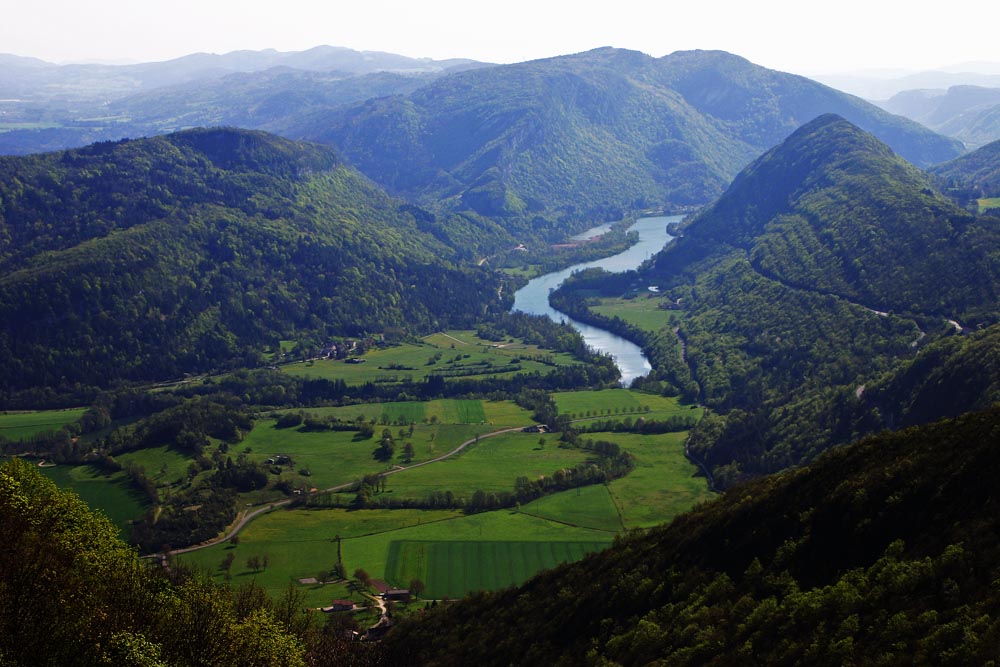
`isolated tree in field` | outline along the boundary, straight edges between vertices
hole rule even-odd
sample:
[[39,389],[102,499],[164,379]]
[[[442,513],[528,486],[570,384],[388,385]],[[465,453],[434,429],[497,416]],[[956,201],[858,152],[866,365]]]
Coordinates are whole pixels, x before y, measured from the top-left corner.
[[421,596],[425,589],[425,584],[418,578],[412,578],[409,584],[409,589],[413,595],[417,597]]
[[234,534],[229,540],[230,544],[234,547],[238,546],[240,541],[240,538],[238,534]]
[[412,442],[407,441],[404,445],[403,452],[404,461],[408,463],[411,462],[415,454],[414,449]]
[[231,572],[232,566],[235,560],[235,553],[229,552],[223,560],[220,567],[225,573],[227,581],[231,576]]
[[261,561],[262,569],[266,570],[269,564],[269,555],[265,553],[262,558]]
[[367,571],[362,568],[357,568],[353,574],[353,578],[363,587],[368,587],[370,580],[370,576]]
[[261,561],[259,556],[255,555],[248,557],[246,562],[247,568],[253,570],[256,574],[261,568]]

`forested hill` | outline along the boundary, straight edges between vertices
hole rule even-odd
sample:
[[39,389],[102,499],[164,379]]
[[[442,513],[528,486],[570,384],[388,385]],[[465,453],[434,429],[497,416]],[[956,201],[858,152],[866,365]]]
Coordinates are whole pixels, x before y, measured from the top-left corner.
[[623,539],[609,550],[537,577],[519,589],[480,594],[401,624],[388,636],[390,650],[411,664],[544,665],[832,665],[853,664],[962,666],[992,664],[1000,631],[1000,600],[996,588],[1000,570],[1000,522],[994,483],[1000,471],[1000,450],[996,446],[1000,412],[993,410],[881,437],[832,451],[807,468],[746,484],[650,533]]
[[672,312],[672,325],[660,332],[665,346],[655,379],[668,381],[711,409],[692,434],[689,450],[710,469],[719,487],[803,463],[827,448],[882,428],[922,422],[978,406],[974,399],[963,406],[948,400],[948,411],[922,413],[909,409],[911,392],[932,396],[915,376],[896,385],[884,378],[934,341],[998,323],[1000,220],[967,213],[935,190],[929,177],[893,154],[885,144],[839,117],[826,114],[805,125],[742,172],[721,198],[683,227],[681,238],[657,256],[642,281],[661,286],[661,306]]
[[934,167],[929,171],[941,180],[942,186],[948,188],[949,192],[958,195],[960,200],[967,201],[971,199],[985,197],[994,198],[1000,196],[1000,141],[996,141],[979,149],[948,162]]
[[[225,129],[191,131],[150,139],[99,144],[84,149],[0,160],[0,376],[4,392],[39,386],[60,390],[79,384],[105,386],[120,380],[163,379],[233,364],[258,364],[263,351],[287,337],[320,341],[329,336],[354,336],[399,327],[415,333],[470,321],[485,310],[498,309],[498,276],[477,267],[466,267],[449,241],[451,233],[486,241],[490,234],[398,203],[354,170],[344,167],[328,148],[288,141],[264,133]],[[424,288],[435,285],[433,297]]]
[[658,59],[637,52],[607,48],[574,55],[458,73],[437,80],[410,94],[373,100],[290,123],[279,132],[334,145],[362,171],[394,192],[426,202],[446,198],[456,207],[514,219],[537,216],[615,218],[624,210],[654,206],[702,205],[717,196],[741,169],[800,125],[825,112],[837,112],[883,138],[901,154],[922,166],[943,161],[960,154],[960,144],[858,99],[799,76],[770,71],[728,53],[709,51],[680,52]]
[[997,223],[977,219],[934,190],[930,177],[895,155],[887,145],[840,117],[826,114],[803,126],[780,145],[754,162],[736,178],[725,194],[686,227],[684,238],[657,258],[657,269],[665,275],[684,270],[694,261],[740,249],[757,271],[784,284],[840,296],[878,310],[930,314],[964,319],[994,316],[1000,281],[991,251],[998,237]]

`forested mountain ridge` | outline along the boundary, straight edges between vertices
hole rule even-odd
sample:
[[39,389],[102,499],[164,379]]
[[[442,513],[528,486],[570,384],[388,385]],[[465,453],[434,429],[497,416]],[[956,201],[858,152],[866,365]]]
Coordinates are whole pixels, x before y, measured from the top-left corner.
[[824,115],[803,126],[777,147],[754,162],[735,179],[727,192],[687,226],[683,238],[657,258],[657,269],[666,274],[687,268],[685,263],[742,248],[756,270],[783,283],[849,299],[878,310],[969,318],[984,307],[993,315],[1000,282],[989,248],[996,239],[997,226],[979,221],[936,191],[927,175],[894,155],[889,147],[838,116]]
[[[6,391],[35,387],[106,386],[120,380],[161,379],[233,364],[254,365],[284,337],[352,336],[404,327],[409,331],[433,330],[450,323],[469,323],[486,311],[501,308],[497,275],[478,267],[462,268],[461,255],[447,242],[451,233],[489,243],[490,230],[470,227],[467,221],[443,220],[394,200],[356,172],[343,166],[329,149],[242,130],[218,129],[190,131],[152,139],[103,144],[72,151],[0,160],[0,374]],[[431,284],[438,288],[432,299],[422,287]]]
[[926,166],[959,155],[961,144],[864,102],[804,78],[768,70],[724,52],[680,52],[656,59],[634,51],[606,48],[574,55],[458,73],[439,79],[410,94],[369,101],[285,127],[282,134],[336,145],[348,160],[391,191],[422,201],[449,199],[454,206],[496,216],[615,217],[625,210],[655,206],[701,205],[717,195],[740,169],[799,125],[824,112],[838,112],[879,135],[912,160]]
[[621,540],[611,549],[539,576],[518,589],[477,595],[398,626],[387,639],[391,653],[421,665],[618,665],[668,663],[674,665],[791,664],[917,664],[950,665],[991,664],[1000,628],[996,583],[1000,556],[994,479],[1000,468],[1000,450],[995,447],[1000,415],[996,409],[876,438],[829,452],[809,467],[745,484],[660,528]]
[[[1000,264],[994,250],[1000,242],[1000,221],[966,212],[935,190],[928,176],[894,155],[886,145],[838,116],[824,115],[807,124],[747,168],[721,198],[681,228],[681,237],[659,254],[638,280],[661,287],[660,306],[672,312],[671,325],[658,334],[653,356],[659,360],[650,381],[664,381],[712,409],[692,433],[689,450],[712,471],[717,485],[724,487],[747,477],[770,473],[810,460],[824,449],[903,422],[890,416],[904,412],[904,391],[884,390],[878,403],[866,404],[866,384],[873,385],[933,340],[997,322]],[[574,316],[585,316],[585,299],[572,293],[580,288],[617,296],[629,281],[581,276],[556,295]],[[953,413],[910,414],[908,424]]]
[[978,198],[994,198],[1000,196],[1000,141],[996,141],[946,163],[931,168],[930,172],[939,179],[939,184],[960,201],[967,204]]

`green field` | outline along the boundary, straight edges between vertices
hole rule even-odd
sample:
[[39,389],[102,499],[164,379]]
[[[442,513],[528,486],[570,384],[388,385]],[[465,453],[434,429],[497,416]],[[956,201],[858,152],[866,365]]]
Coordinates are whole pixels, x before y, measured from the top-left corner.
[[543,497],[521,507],[520,512],[534,516],[575,526],[614,533],[622,531],[625,527],[618,509],[607,485],[602,484],[577,488]]
[[429,422],[447,424],[470,424],[489,423],[501,427],[506,426],[527,425],[533,423],[530,413],[510,401],[487,401],[475,399],[441,399],[423,402],[415,401],[360,404],[338,407],[307,408],[305,412],[323,417],[334,416],[344,420],[353,420],[360,416],[367,420],[373,420],[380,424],[404,424]]
[[674,311],[662,309],[658,306],[664,302],[664,298],[660,295],[644,295],[632,299],[614,298],[607,298],[601,299],[600,304],[590,308],[593,312],[606,317],[617,317],[644,330],[651,331],[657,331],[670,325],[671,315]]
[[578,362],[570,354],[552,352],[512,339],[506,342],[496,343],[480,339],[471,331],[449,331],[425,337],[419,344],[406,343],[387,348],[368,351],[362,358],[365,363],[350,363],[346,360],[320,360],[292,363],[281,367],[283,371],[296,376],[343,380],[350,385],[359,385],[367,382],[388,383],[407,381],[420,381],[433,374],[448,378],[500,376],[521,372],[547,372],[553,364],[573,364]]
[[139,516],[145,511],[147,504],[144,498],[133,489],[122,472],[106,477],[91,466],[61,466],[39,467],[40,472],[53,481],[61,488],[72,490],[93,509],[107,516],[120,530],[123,538],[128,539],[130,520]]
[[[290,583],[306,577],[316,577],[332,568],[336,560],[336,536],[340,535],[345,569],[349,573],[362,566],[373,577],[385,579],[394,585],[407,586],[410,579],[394,580],[386,570],[392,541],[439,541],[554,542],[587,543],[601,548],[610,544],[613,533],[576,527],[506,510],[465,516],[456,511],[406,510],[279,510],[263,516],[246,527],[241,534],[238,546],[219,545],[180,556],[183,562],[201,569],[220,581],[225,577],[219,565],[229,552],[236,555],[231,576],[235,583],[252,577],[272,595],[279,595]],[[327,586],[301,585],[309,606],[320,606],[333,597]],[[268,569],[255,573],[246,567],[246,560],[251,556],[268,554]]]
[[6,412],[0,413],[0,437],[13,441],[29,438],[44,431],[59,429],[67,424],[77,421],[86,412],[86,408],[78,408],[74,409],[22,412]]
[[461,498],[469,498],[476,490],[491,491],[513,491],[516,478],[523,475],[532,478],[553,473],[558,469],[570,467],[587,460],[587,453],[580,450],[558,448],[556,436],[544,436],[547,443],[543,448],[539,443],[539,434],[513,432],[483,439],[457,456],[440,462],[391,475],[386,481],[386,491],[394,498],[423,498],[433,491],[451,491]]
[[617,415],[641,415],[649,419],[662,419],[675,415],[689,415],[693,412],[689,406],[682,406],[676,397],[667,397],[626,389],[608,389],[596,391],[556,392],[552,394],[560,414],[568,414],[575,419],[590,417],[613,417]]
[[995,208],[1000,208],[1000,198],[983,198],[978,200],[979,213],[981,213],[988,209]]
[[[381,472],[392,466],[404,464],[403,443],[412,442],[414,449],[413,463],[439,456],[452,450],[461,443],[494,428],[467,424],[416,424],[410,437],[408,427],[395,426],[378,428],[373,438],[364,439],[356,431],[310,431],[297,428],[276,428],[276,420],[262,419],[236,448],[238,452],[250,451],[248,455],[251,460],[262,462],[277,454],[290,456],[293,464],[281,467],[281,475],[271,475],[271,481],[289,480],[297,487],[324,489],[358,480],[365,475]],[[385,463],[374,458],[382,428],[389,428],[396,442],[396,457],[392,462]],[[259,495],[248,499],[258,502],[266,501],[277,492]]]
[[622,516],[626,528],[644,528],[667,522],[701,502],[711,500],[716,495],[708,489],[705,478],[697,475],[699,469],[684,456],[684,444],[688,434],[684,432],[652,435],[609,433],[587,434],[592,437],[614,441],[637,458],[635,468],[629,475],[609,483],[611,495]]
[[541,570],[582,559],[587,553],[599,551],[607,546],[607,542],[565,542],[433,541],[396,540],[390,543],[386,568],[387,579],[392,582],[408,582],[415,578],[424,582],[426,586],[424,596],[430,598],[456,598],[477,590],[496,590],[522,583]]

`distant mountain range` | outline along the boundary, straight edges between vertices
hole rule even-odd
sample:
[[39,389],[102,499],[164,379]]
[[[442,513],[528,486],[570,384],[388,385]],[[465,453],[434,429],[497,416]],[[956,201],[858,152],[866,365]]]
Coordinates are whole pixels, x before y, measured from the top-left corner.
[[967,86],[953,86],[947,89],[927,89],[909,90],[898,93],[880,105],[891,112],[910,118],[944,135],[954,137],[964,142],[971,149],[1000,139],[1000,87]]
[[124,65],[79,64],[58,65],[33,58],[0,53],[0,99],[17,99],[33,102],[50,99],[78,102],[99,99],[105,101],[156,88],[210,79],[217,79],[229,74],[258,72],[279,67],[303,71],[337,72],[343,75],[357,75],[385,71],[401,73],[434,73],[480,66],[475,60],[455,59],[438,61],[427,58],[411,58],[391,53],[363,51],[325,45],[299,52],[281,52],[271,49],[259,51],[236,51],[224,54],[197,53],[166,61]]
[[812,78],[833,87],[872,101],[886,100],[903,91],[922,89],[946,89],[950,87],[967,85],[985,87],[1000,87],[1000,63],[979,62],[962,64],[936,70],[916,72],[909,71],[859,72],[814,75]]
[[714,51],[679,52],[657,59],[637,52],[607,48],[574,55],[463,72],[434,80],[414,92],[314,114],[274,129],[285,135],[335,145],[351,163],[393,192],[423,202],[444,200],[489,216],[543,215],[570,218],[616,218],[628,209],[701,205],[721,193],[733,176],[751,160],[821,113],[836,112],[883,138],[902,155],[922,166],[957,157],[962,145],[868,103],[801,77],[765,69],[731,54]]

